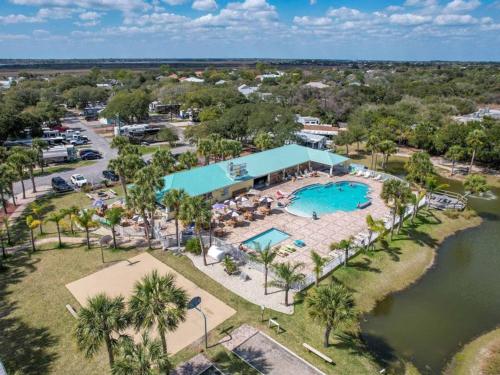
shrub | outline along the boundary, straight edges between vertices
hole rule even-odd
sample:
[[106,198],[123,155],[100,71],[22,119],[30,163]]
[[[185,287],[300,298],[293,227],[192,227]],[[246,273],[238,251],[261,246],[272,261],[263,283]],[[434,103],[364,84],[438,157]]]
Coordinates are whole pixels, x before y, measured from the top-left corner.
[[194,238],[191,238],[186,241],[185,248],[187,252],[197,255],[201,255],[201,247],[198,239],[193,237]]
[[226,255],[224,258],[224,266],[227,273],[231,275],[237,271],[238,271],[238,267],[237,265],[230,256]]
[[457,219],[460,215],[460,214],[457,210],[447,209],[448,210],[444,210],[443,213],[444,215],[451,219]]

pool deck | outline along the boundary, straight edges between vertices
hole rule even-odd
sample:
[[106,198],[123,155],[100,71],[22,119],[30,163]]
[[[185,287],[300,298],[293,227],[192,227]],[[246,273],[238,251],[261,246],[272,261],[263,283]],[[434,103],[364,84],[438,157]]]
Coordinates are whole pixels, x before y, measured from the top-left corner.
[[[367,230],[366,217],[369,213],[376,219],[381,219],[389,213],[389,209],[380,197],[383,183],[371,179],[347,175],[330,177],[323,174],[318,177],[310,177],[294,181],[285,182],[262,190],[262,195],[267,195],[275,198],[278,190],[287,193],[291,193],[300,188],[313,184],[323,184],[341,181],[353,181],[367,184],[370,188],[369,195],[372,203],[369,207],[348,212],[341,211],[321,215],[318,220],[297,216],[289,213],[284,209],[277,207],[276,202],[273,203],[271,215],[263,216],[252,222],[245,222],[240,226],[228,229],[228,233],[223,240],[236,246],[248,239],[273,227],[289,234],[291,236],[278,245],[291,245],[298,250],[285,257],[278,256],[275,261],[282,262],[288,261],[295,262],[300,262],[304,264],[303,272],[307,274],[312,272],[312,264],[309,253],[313,249],[323,256],[330,258],[343,255],[339,252],[330,252],[329,245],[333,242],[337,242]],[[302,248],[295,247],[292,242],[299,239],[304,241],[306,246]]]

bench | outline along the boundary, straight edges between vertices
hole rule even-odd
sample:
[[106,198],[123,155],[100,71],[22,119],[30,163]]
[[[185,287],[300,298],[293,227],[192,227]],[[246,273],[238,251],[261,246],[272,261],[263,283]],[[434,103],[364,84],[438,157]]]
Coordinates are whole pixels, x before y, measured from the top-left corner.
[[78,318],[78,314],[77,313],[71,305],[67,304],[66,306],[67,310],[71,313],[71,316],[72,314],[74,318]]
[[334,364],[333,360],[324,354],[320,352],[314,348],[309,345],[305,343],[303,343],[303,347],[310,352],[316,355],[321,358],[326,362],[332,364]]

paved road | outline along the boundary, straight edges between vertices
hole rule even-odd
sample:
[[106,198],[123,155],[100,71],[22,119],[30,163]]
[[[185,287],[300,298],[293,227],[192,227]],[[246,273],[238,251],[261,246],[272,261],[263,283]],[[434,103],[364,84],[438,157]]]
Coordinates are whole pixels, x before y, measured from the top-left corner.
[[[71,175],[79,173],[86,177],[89,182],[99,182],[102,178],[102,170],[107,169],[108,161],[116,156],[116,150],[110,147],[108,140],[94,132],[92,128],[86,125],[84,121],[80,121],[79,117],[67,117],[63,119],[63,125],[72,128],[80,130],[82,135],[86,135],[91,143],[84,147],[99,150],[102,154],[104,158],[96,160],[92,165],[79,167],[72,170],[36,177],[35,182],[37,186],[42,185],[51,185],[51,178],[57,175],[62,177],[68,181]],[[21,184],[19,182],[14,185],[14,190],[16,194],[22,192]],[[25,182],[26,191],[31,190],[31,182],[28,178]]]
[[[92,165],[79,167],[71,170],[38,177],[34,178],[37,186],[47,185],[51,185],[51,178],[55,176],[60,176],[69,182],[70,176],[77,173],[82,174],[90,182],[96,183],[102,180],[102,171],[106,169],[110,160],[116,156],[117,151],[111,148],[108,140],[95,132],[92,127],[88,126],[85,121],[81,121],[78,117],[67,117],[63,119],[63,125],[81,131],[82,135],[86,135],[91,143],[84,147],[95,149],[101,152],[103,158],[95,161]],[[196,148],[192,146],[180,146],[172,149],[172,153],[175,155],[188,151],[196,152]],[[14,185],[14,191],[17,195],[23,191],[19,182]],[[31,191],[32,187],[31,180],[27,179],[25,181],[26,192]],[[143,156],[144,160],[149,160],[153,155],[149,154]],[[152,153],[156,150],[152,147]]]

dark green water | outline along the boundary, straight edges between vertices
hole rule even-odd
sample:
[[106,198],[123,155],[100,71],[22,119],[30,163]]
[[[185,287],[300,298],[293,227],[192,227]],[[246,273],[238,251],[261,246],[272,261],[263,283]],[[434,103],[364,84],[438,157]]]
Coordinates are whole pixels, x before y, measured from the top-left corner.
[[[392,363],[398,357],[410,360],[424,374],[439,374],[451,358],[462,346],[481,334],[493,329],[500,324],[500,198],[490,200],[475,198],[471,198],[468,203],[483,217],[484,222],[478,227],[463,231],[449,238],[440,246],[435,265],[414,285],[381,301],[371,313],[366,315],[362,325],[363,334],[368,345],[380,358],[382,362]],[[460,191],[462,185],[452,181],[445,181],[451,185],[449,190]],[[500,189],[493,192],[496,197],[500,197]]]

